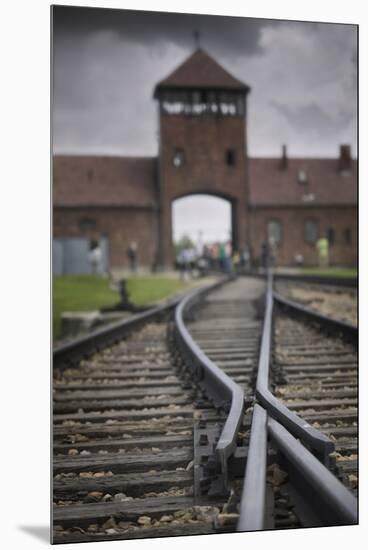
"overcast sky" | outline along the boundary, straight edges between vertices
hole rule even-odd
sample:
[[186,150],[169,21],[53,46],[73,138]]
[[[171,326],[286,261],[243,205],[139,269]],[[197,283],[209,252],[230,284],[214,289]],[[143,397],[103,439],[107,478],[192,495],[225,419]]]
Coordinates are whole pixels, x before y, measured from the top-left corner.
[[250,156],[278,155],[282,142],[288,143],[290,154],[297,156],[336,156],[339,143],[351,143],[355,152],[356,116],[356,27],[344,25],[248,19],[242,18],[81,8],[55,7],[54,12],[54,151],[68,153],[99,153],[140,156],[157,154],[157,106],[152,96],[154,86],[194,51],[193,30],[200,30],[202,47],[238,78],[250,85],[248,133]]
[[[53,144],[55,153],[154,156],[158,149],[157,122],[157,105],[153,97],[154,85],[171,72],[194,51],[193,31],[200,31],[202,47],[236,77],[252,87],[248,99],[248,135],[250,156],[276,156],[280,154],[281,144],[286,142],[290,156],[336,157],[340,143],[349,143],[356,155],[357,32],[354,26],[346,25],[296,22],[225,17],[86,8],[54,7],[54,49]],[[198,207],[198,222],[202,214]]]

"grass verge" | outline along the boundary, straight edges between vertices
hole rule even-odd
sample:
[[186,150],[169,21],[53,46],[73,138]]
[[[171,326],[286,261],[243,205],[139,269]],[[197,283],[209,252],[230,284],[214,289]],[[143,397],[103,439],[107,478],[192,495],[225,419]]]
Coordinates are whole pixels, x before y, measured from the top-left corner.
[[312,275],[336,277],[357,277],[357,268],[344,268],[334,267],[326,268],[312,267],[310,268],[304,268],[299,272],[304,275]]
[[[113,305],[119,301],[119,296],[118,292],[110,288],[110,282],[107,278],[103,278],[98,276],[56,276],[53,281],[53,332],[54,338],[60,337],[61,319],[61,315],[63,311],[82,311],[97,310],[104,306]],[[187,285],[178,279],[156,276],[128,277],[128,290],[131,301],[139,306],[156,302],[177,292],[185,288]]]

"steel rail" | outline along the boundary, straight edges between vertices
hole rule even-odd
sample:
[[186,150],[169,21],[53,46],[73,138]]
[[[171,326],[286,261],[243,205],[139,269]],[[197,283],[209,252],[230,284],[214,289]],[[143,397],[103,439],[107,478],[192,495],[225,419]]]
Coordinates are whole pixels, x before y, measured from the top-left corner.
[[[254,405],[247,461],[241,498],[239,518],[237,524],[237,531],[256,531],[265,529],[266,495],[267,441],[268,434],[290,463],[289,470],[296,484],[296,491],[300,493],[298,499],[299,503],[307,501],[307,516],[317,525],[357,524],[357,502],[355,498],[333,474],[302,444],[292,434],[296,436],[306,443],[322,457],[324,463],[328,464],[328,454],[334,450],[334,445],[328,438],[288,409],[272,395],[268,386],[271,351],[273,301],[274,301],[272,272],[269,272],[267,278],[266,301],[256,388],[256,396],[265,409],[257,403]],[[323,501],[316,514],[316,502]]]
[[302,508],[302,516],[306,518],[306,526],[318,526],[356,524],[358,521],[357,500],[351,492],[303,445],[295,438],[278,422],[268,415],[265,409],[256,403],[254,407],[244,482],[241,496],[239,516],[236,529],[239,532],[265,530],[266,526],[266,485],[267,463],[267,440],[269,435],[273,443],[286,459],[289,481],[292,485],[292,491],[298,509]]
[[211,361],[194,340],[186,327],[184,320],[185,315],[211,290],[229,280],[225,279],[210,288],[195,290],[177,305],[175,312],[175,336],[176,344],[185,359],[187,365],[192,371],[197,384],[204,390],[208,398],[213,402],[215,406],[226,410],[228,415],[216,446],[216,455],[220,463],[226,484],[227,478],[227,460],[233,453],[236,447],[236,441],[244,410],[244,393],[241,387],[237,384],[221,369],[215,363]]
[[136,329],[150,319],[159,318],[171,311],[184,296],[180,295],[170,299],[166,302],[141,313],[135,314],[126,319],[112,323],[106,326],[93,331],[86,335],[76,338],[69,342],[55,348],[53,352],[53,367],[60,369],[69,368],[80,360],[117,342],[131,331]]
[[315,321],[321,325],[330,333],[343,337],[355,345],[357,345],[358,337],[358,328],[351,323],[339,320],[323,314],[290,300],[275,292],[273,292],[273,297],[275,302],[284,309],[288,310],[301,317],[307,318]]
[[315,525],[325,526],[330,525],[358,524],[357,500],[354,496],[326,467],[279,423],[269,416],[268,421],[268,428],[271,439],[292,466],[288,468],[292,484],[300,496],[299,500],[308,505],[310,521]]
[[297,275],[278,273],[274,273],[274,277],[275,281],[291,281],[296,282],[309,283],[321,285],[327,285],[345,288],[348,289],[356,289],[358,285],[358,277],[336,277],[330,276],[308,275]]
[[291,411],[273,395],[269,389],[269,369],[271,357],[272,333],[273,297],[272,287],[273,285],[273,276],[270,272],[267,279],[266,302],[261,345],[259,359],[258,372],[256,386],[256,397],[261,405],[267,410],[269,414],[277,420],[295,436],[299,438],[317,452],[325,463],[327,463],[329,454],[334,451],[334,443],[328,439],[328,437],[317,430],[307,422]]
[[246,467],[241,499],[239,517],[236,530],[240,532],[243,531],[250,531],[263,530],[265,526],[266,486],[267,452],[267,413],[265,409],[256,403],[253,412],[250,437]]

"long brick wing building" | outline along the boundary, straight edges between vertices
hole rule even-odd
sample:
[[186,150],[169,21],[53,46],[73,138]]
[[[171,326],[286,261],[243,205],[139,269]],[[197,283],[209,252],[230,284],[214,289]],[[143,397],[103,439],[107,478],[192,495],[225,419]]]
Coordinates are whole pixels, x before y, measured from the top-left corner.
[[99,241],[102,249],[104,268],[121,268],[127,265],[127,248],[132,240],[138,244],[140,264],[148,268],[173,266],[172,224],[171,213],[173,200],[191,194],[209,194],[226,199],[231,203],[233,248],[240,250],[247,246],[255,260],[260,254],[262,243],[271,237],[276,244],[278,265],[293,265],[297,259],[307,265],[316,264],[315,242],[320,236],[327,235],[330,243],[330,262],[335,265],[354,266],[357,261],[357,162],[351,158],[350,146],[342,145],[337,159],[288,158],[285,146],[279,158],[249,158],[247,151],[247,116],[246,101],[250,88],[235,78],[200,48],[170,75],[156,85],[154,94],[159,110],[159,148],[158,157],[54,156],[53,172],[54,230],[54,273],[89,273],[88,250],[92,241]]

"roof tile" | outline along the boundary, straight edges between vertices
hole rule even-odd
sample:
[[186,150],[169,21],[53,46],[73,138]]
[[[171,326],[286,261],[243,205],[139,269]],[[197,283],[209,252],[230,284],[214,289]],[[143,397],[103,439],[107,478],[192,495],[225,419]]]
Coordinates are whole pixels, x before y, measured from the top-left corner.
[[166,88],[198,88],[235,90],[245,92],[249,91],[250,88],[244,83],[234,77],[203,50],[198,49],[174,71],[166,78],[158,83],[155,90],[155,97],[159,89]]
[[58,155],[54,157],[53,168],[54,182],[53,191],[53,200],[55,206],[73,207],[78,206],[122,206],[141,207],[154,206],[156,200],[155,193],[155,173],[156,159],[151,157],[118,157],[96,156],[76,156]]
[[[249,162],[249,201],[252,206],[265,206],[326,205],[357,205],[357,163],[353,159],[351,170],[348,174],[341,174],[338,170],[338,159],[294,158],[288,159],[288,166],[286,170],[280,170],[280,159],[272,158],[251,158]],[[305,171],[307,178],[307,184],[298,184],[298,174],[300,170]]]

